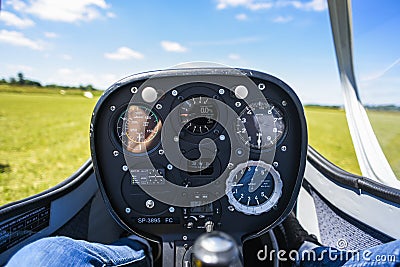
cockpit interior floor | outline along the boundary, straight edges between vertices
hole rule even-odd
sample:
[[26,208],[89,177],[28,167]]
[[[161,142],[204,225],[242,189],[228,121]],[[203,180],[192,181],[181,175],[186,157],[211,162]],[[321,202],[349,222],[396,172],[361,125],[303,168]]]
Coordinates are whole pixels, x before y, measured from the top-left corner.
[[[342,211],[332,205],[309,184],[307,182],[303,182],[305,188],[308,192],[313,197],[316,211],[321,239],[322,244],[332,247],[338,247],[345,250],[356,250],[369,248],[374,246],[393,241],[392,238],[361,222],[349,216]],[[343,242],[340,244],[337,242]]]

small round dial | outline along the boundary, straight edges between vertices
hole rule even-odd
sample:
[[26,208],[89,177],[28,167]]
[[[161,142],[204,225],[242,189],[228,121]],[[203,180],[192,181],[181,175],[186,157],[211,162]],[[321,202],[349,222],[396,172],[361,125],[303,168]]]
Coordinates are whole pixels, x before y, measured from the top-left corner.
[[181,122],[184,128],[189,132],[195,134],[203,134],[207,133],[214,127],[216,123],[216,119],[218,115],[218,111],[213,99],[208,97],[202,96],[198,96],[189,99],[182,103],[180,110],[180,116]]
[[226,194],[231,205],[235,206],[235,209],[248,215],[257,215],[268,211],[275,205],[276,205],[282,193],[282,181],[278,172],[270,165],[261,161],[247,161],[249,162],[239,164],[230,174],[226,182]]
[[130,105],[120,116],[117,123],[117,132],[118,136],[123,144],[125,149],[133,153],[142,153],[148,151],[158,144],[157,139],[158,134],[161,129],[162,125],[161,121],[158,117],[155,112],[144,106],[134,105]]
[[252,148],[257,149],[264,149],[269,148],[275,145],[283,135],[285,130],[285,122],[283,116],[283,112],[274,104],[263,101],[257,101],[250,104],[242,110],[236,124],[236,131],[244,142]]

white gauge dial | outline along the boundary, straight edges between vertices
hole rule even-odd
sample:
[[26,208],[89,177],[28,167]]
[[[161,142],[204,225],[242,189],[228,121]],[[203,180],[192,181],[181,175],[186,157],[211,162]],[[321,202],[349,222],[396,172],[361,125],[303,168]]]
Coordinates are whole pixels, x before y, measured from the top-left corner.
[[238,164],[236,168],[232,170],[226,182],[226,194],[231,205],[237,210],[248,215],[257,215],[268,211],[276,205],[280,197],[281,197],[283,184],[279,173],[271,165],[261,161],[249,161],[244,163]]

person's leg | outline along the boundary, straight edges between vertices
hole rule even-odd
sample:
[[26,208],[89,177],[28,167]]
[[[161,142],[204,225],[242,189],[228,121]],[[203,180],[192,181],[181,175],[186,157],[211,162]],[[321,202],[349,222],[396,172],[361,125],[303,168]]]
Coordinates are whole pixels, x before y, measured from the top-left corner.
[[97,243],[93,243],[81,240],[76,240],[66,237],[47,237],[34,242],[24,247],[15,254],[5,266],[16,266],[20,267],[29,266],[29,267],[36,266],[127,266],[144,267],[151,266],[151,258],[148,244],[127,238],[122,239],[111,245],[106,245]]
[[348,267],[353,266],[400,266],[400,240],[390,242],[367,249],[361,250],[343,265]]
[[358,251],[343,251],[330,247],[322,247],[306,243],[300,247],[299,253],[300,259],[297,264],[300,266],[344,266],[348,267],[363,266],[400,266],[400,240],[396,240],[388,243],[376,246],[371,248]]
[[319,243],[315,236],[309,235],[299,223],[294,213],[291,213],[282,224],[286,237],[289,251],[296,251],[297,256],[296,265],[299,266],[311,267],[322,266],[400,266],[400,240],[395,241],[368,249],[357,251],[345,251],[336,249],[336,248],[324,246]]

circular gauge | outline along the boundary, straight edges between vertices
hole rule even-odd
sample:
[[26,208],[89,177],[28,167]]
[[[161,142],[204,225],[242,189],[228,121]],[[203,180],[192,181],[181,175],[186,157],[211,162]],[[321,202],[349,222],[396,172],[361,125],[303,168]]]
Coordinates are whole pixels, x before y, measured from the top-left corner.
[[236,131],[244,142],[252,148],[257,149],[265,149],[274,146],[284,134],[285,126],[285,122],[283,116],[283,112],[274,104],[263,101],[258,101],[250,104],[243,109],[238,118],[236,125]]
[[123,145],[126,150],[133,153],[142,153],[150,150],[155,147],[158,143],[157,138],[158,134],[161,129],[162,125],[161,121],[158,117],[155,112],[146,107],[137,105],[130,105],[119,117],[117,123],[117,134]]
[[261,161],[247,161],[249,162],[239,164],[236,168],[232,170],[226,182],[226,194],[231,205],[233,205],[236,210],[248,215],[257,215],[269,211],[272,207],[276,205],[282,193],[283,184],[279,174],[271,165]]
[[180,117],[181,123],[186,130],[191,133],[196,134],[203,134],[207,133],[214,127],[216,123],[216,119],[218,115],[218,111],[213,99],[208,97],[202,96],[193,97],[183,102],[180,107]]

